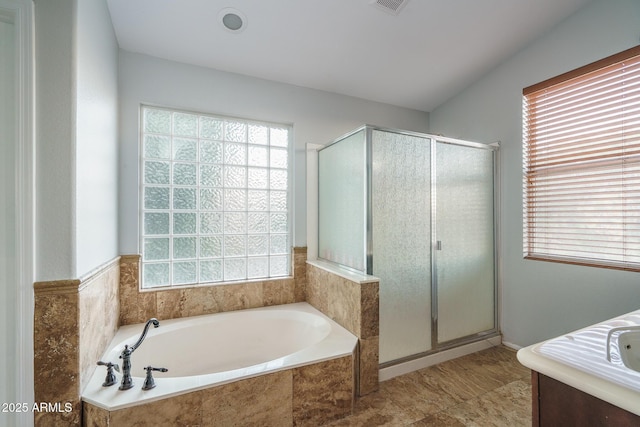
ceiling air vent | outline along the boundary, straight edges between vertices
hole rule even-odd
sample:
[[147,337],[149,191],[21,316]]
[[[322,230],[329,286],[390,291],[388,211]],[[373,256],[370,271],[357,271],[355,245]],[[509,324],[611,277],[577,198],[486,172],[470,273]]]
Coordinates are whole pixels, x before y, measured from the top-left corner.
[[400,11],[405,5],[409,0],[371,0],[371,4],[381,10],[394,15],[398,15]]

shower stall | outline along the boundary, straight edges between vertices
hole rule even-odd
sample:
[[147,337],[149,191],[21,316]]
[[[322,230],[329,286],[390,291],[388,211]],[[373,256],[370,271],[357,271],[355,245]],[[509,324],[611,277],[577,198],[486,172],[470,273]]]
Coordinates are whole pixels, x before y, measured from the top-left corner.
[[478,340],[497,335],[497,270],[496,265],[497,145],[488,145],[425,134],[381,128],[365,125],[319,150],[318,157],[319,188],[318,253],[319,258],[380,278],[380,339],[379,360],[382,365],[391,365]]

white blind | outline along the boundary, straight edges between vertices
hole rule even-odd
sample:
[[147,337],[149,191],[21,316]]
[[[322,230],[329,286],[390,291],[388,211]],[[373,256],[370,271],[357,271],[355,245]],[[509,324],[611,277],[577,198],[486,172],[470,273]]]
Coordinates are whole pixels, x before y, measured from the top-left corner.
[[523,89],[524,183],[524,255],[528,258],[583,264],[640,271],[640,46],[533,86]]

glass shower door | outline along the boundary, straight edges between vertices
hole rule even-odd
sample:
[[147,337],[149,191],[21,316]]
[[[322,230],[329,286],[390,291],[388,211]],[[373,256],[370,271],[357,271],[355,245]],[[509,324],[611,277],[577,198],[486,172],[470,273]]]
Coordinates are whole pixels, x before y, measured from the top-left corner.
[[444,143],[439,141],[436,145],[435,179],[436,193],[435,231],[434,274],[437,299],[436,309],[438,345],[494,329],[496,325],[495,312],[494,187],[494,151],[490,149]]
[[431,138],[373,130],[371,138],[371,178],[372,248],[372,274],[380,279],[379,298],[380,333],[379,362],[384,363],[431,350],[431,166]]
[[322,259],[379,277],[379,363],[390,365],[484,338],[497,332],[494,230],[494,172],[497,147],[412,132],[365,126],[319,150],[319,218],[318,255]]

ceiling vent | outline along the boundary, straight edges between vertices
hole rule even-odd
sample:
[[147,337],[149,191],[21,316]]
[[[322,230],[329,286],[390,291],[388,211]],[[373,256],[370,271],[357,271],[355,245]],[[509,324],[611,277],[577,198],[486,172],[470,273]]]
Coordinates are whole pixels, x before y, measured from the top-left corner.
[[398,15],[400,11],[405,5],[409,0],[371,0],[371,4],[381,10],[394,15]]

